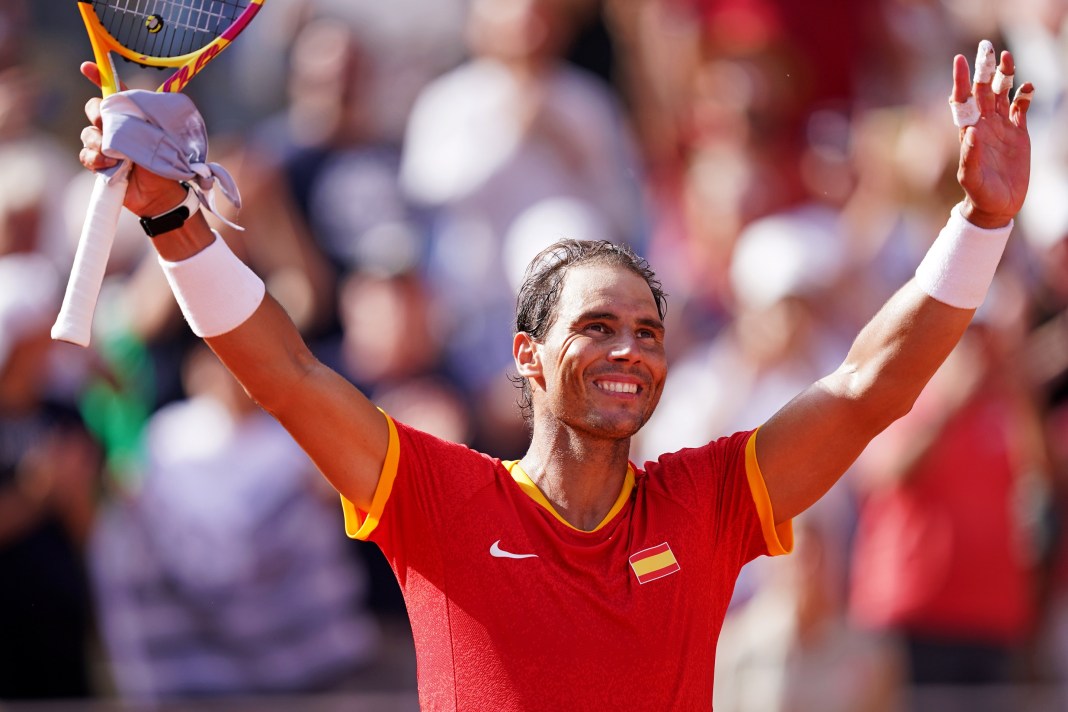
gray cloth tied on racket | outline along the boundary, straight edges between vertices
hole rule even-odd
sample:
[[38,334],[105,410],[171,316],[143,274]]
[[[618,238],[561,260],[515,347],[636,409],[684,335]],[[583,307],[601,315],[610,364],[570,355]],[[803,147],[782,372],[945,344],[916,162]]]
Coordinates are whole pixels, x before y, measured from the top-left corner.
[[141,90],[128,90],[105,97],[100,105],[103,122],[103,153],[114,158],[124,159],[123,163],[104,171],[109,179],[129,170],[128,160],[162,177],[190,183],[203,206],[233,228],[243,229],[221,216],[215,206],[214,188],[217,183],[224,196],[238,209],[241,205],[240,192],[231,174],[220,164],[207,161],[208,140],[205,122],[191,99],[181,93],[163,93]]

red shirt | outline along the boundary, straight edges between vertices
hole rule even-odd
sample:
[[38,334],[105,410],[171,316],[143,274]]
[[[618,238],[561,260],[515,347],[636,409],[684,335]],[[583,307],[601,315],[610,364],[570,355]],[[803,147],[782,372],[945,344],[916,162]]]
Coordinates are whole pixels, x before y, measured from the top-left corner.
[[389,560],[401,586],[411,621],[417,654],[420,703],[424,710],[508,710],[711,709],[715,644],[740,566],[759,555],[786,553],[793,544],[790,524],[775,527],[749,433],[740,433],[699,448],[663,456],[644,470],[631,467],[619,499],[599,527],[589,533],[572,528],[556,513],[521,468],[390,421],[390,447],[371,511],[364,515],[343,499],[349,535],[376,542]]

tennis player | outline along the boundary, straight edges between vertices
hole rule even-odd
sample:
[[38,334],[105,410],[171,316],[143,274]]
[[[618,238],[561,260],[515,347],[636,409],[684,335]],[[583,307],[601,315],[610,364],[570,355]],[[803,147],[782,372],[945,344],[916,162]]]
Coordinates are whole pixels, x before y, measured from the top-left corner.
[[[663,291],[646,264],[627,250],[608,244],[565,240],[535,258],[519,296],[513,354],[529,408],[533,439],[521,461],[505,462],[414,430],[383,413],[350,383],[318,362],[263,284],[210,229],[194,203],[171,213],[188,198],[184,186],[135,168],[124,205],[154,228],[153,243],[191,329],[204,338],[257,402],[284,425],[341,495],[350,536],[377,542],[393,567],[407,603],[417,651],[420,702],[426,710],[710,710],[716,640],[742,564],[760,555],[788,553],[793,543],[790,520],[824,495],[873,437],[905,412],[954,346],[983,300],[1027,190],[1030,155],[1026,116],[1033,88],[1028,83],[1010,100],[1013,57],[1003,52],[996,67],[993,47],[982,43],[973,83],[966,58],[954,58],[951,105],[960,133],[959,181],[965,193],[917,271],[860,333],[838,370],[813,384],[758,429],[704,442],[640,466],[628,461],[629,441],[656,408],[666,374]],[[98,99],[90,101],[81,161],[90,170],[114,164],[102,154]]]

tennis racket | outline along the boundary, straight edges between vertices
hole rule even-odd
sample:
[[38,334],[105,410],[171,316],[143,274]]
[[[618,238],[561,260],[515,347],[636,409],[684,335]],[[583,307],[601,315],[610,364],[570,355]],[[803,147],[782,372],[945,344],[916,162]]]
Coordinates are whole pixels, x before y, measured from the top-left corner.
[[[176,70],[157,88],[159,92],[179,92],[247,26],[266,0],[78,0],[77,4],[87,31],[100,74],[102,92],[105,97],[120,90],[120,84],[114,61],[115,54],[144,67],[169,68]],[[52,338],[85,346],[89,344],[93,317],[127,188],[126,177],[109,182],[100,174],[94,184],[62,306],[51,332]]]

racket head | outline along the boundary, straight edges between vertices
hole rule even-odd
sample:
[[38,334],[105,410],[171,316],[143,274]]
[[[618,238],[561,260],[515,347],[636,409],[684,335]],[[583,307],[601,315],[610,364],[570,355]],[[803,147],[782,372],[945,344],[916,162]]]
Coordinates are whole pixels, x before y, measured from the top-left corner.
[[142,66],[177,69],[156,90],[163,92],[180,92],[188,82],[243,31],[262,7],[264,0],[78,0],[80,11],[92,44],[96,62],[101,68],[102,89],[105,96],[118,90],[118,79],[111,57],[117,55]]

